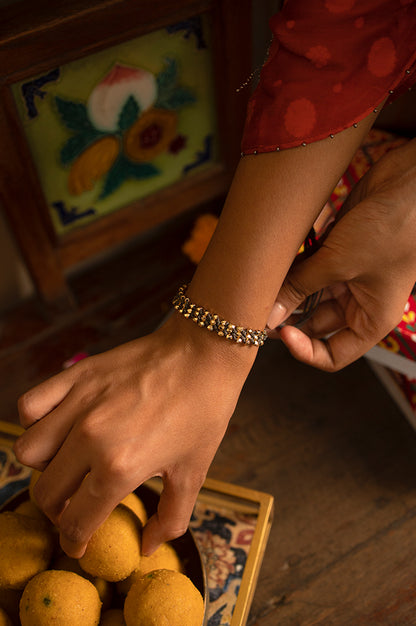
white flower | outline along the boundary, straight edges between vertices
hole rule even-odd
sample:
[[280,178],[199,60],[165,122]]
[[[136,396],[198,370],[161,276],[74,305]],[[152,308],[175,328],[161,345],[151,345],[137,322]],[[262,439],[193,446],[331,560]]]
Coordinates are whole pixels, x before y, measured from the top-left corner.
[[115,64],[111,70],[97,86],[92,91],[87,103],[88,114],[92,122],[97,129],[108,132],[117,131],[120,114],[129,97],[133,96],[140,108],[140,112],[147,110],[154,104],[157,94],[157,86],[155,76],[151,73],[141,68],[136,68]]

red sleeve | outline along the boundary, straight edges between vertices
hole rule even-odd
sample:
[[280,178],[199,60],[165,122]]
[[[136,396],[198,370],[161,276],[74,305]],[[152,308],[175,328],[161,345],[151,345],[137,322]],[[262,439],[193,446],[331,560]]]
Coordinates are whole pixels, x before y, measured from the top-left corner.
[[242,154],[271,151],[298,146],[326,138],[353,125],[368,115],[387,97],[391,99],[409,88],[416,80],[416,0],[287,0],[282,10],[269,21],[273,36],[267,59],[262,69],[259,83],[248,104],[246,123],[242,141]]

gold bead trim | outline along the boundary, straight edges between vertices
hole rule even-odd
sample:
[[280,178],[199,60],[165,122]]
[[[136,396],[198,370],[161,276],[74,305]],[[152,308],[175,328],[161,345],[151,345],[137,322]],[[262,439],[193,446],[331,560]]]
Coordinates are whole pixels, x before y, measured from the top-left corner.
[[[239,156],[243,157],[249,155],[256,155],[262,153],[255,149],[253,152],[247,152],[241,151]],[[237,92],[244,88],[248,84],[255,74],[257,72],[253,72],[250,76],[247,81],[240,86],[240,88],[236,89]],[[305,148],[308,144],[304,141],[298,145]],[[393,95],[395,92],[395,90],[391,89],[388,91],[389,95]],[[373,113],[376,114],[380,111],[377,107],[373,109]],[[406,68],[405,73],[407,75],[411,74],[411,70]],[[354,122],[351,126],[358,129],[358,123]],[[332,140],[336,136],[332,133],[328,135]],[[280,146],[279,146],[274,149],[278,152],[281,150]],[[412,91],[412,86],[408,87],[408,91]],[[388,102],[391,106],[392,101]]]
[[218,336],[234,341],[239,344],[252,345],[259,347],[263,345],[267,338],[266,330],[255,330],[238,326],[220,318],[217,314],[213,313],[194,303],[185,295],[187,287],[186,284],[179,288],[178,292],[172,302],[174,308],[186,318],[190,318],[193,322],[210,331],[215,331]]

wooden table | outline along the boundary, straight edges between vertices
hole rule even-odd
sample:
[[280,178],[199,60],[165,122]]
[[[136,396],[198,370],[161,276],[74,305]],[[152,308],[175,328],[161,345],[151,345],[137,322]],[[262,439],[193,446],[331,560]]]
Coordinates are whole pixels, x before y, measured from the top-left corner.
[[[416,623],[416,435],[363,359],[335,375],[323,373],[297,363],[280,343],[269,342],[263,347],[243,391],[234,416],[210,470],[210,477],[271,494],[275,497],[275,516],[248,622],[249,626],[402,626]],[[1,321],[3,334],[0,349],[0,397],[3,420],[16,420],[15,398],[24,390],[60,369],[65,360],[81,349],[97,352],[148,331],[169,309],[169,297],[193,269],[178,252],[188,227],[181,223],[154,247],[151,241],[100,268],[73,279],[72,286],[80,304],[78,312],[56,320],[45,318],[36,302],[21,307]],[[142,273],[142,267],[152,268],[152,272]]]

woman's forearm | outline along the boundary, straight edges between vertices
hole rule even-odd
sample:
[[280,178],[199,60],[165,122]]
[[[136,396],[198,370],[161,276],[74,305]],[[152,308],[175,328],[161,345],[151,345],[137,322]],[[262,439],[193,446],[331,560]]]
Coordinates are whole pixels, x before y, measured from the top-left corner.
[[215,233],[188,289],[189,297],[199,304],[221,315],[233,323],[258,328],[264,328],[276,296],[287,272],[303,240],[375,119],[374,112],[355,128],[351,128],[331,138],[307,146],[274,153],[265,153],[242,158],[238,167]]

